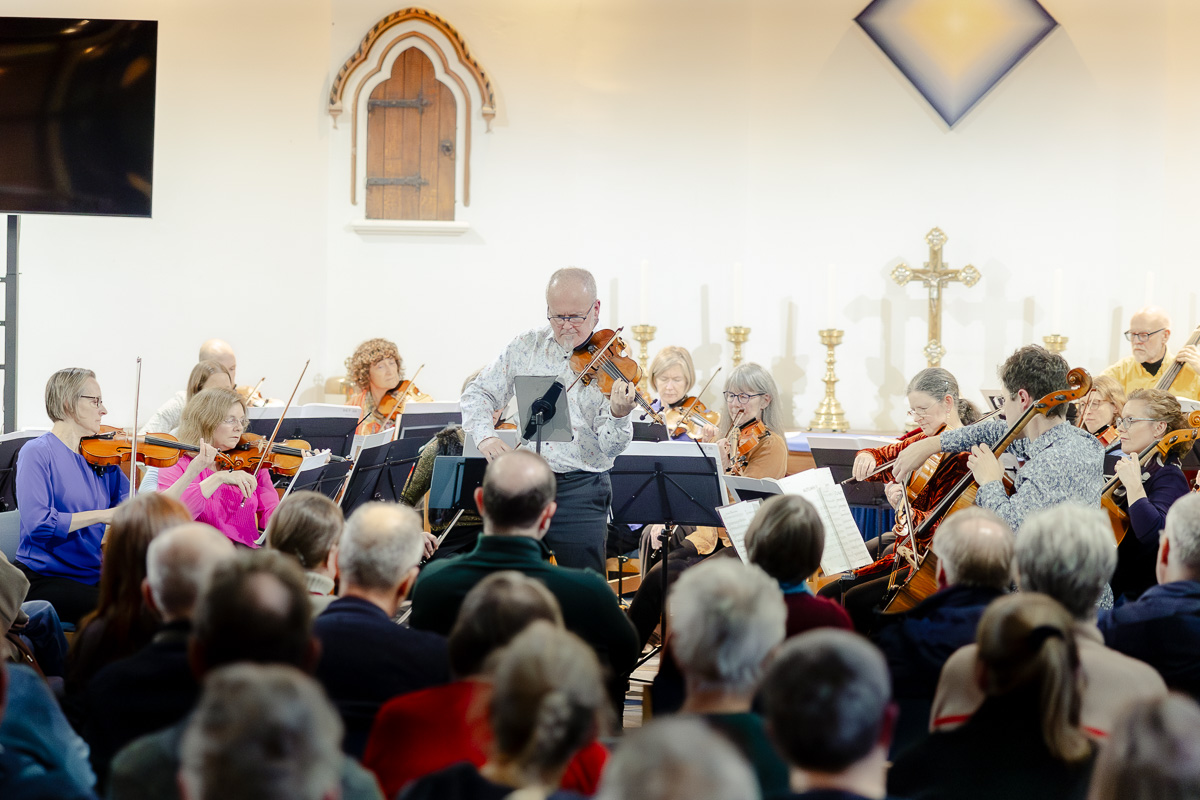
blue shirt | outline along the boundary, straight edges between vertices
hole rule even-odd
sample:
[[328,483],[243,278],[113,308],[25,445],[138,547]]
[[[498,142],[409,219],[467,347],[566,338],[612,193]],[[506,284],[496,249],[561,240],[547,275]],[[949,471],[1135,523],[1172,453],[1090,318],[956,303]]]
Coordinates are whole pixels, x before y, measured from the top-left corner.
[[62,577],[92,585],[98,584],[101,559],[101,541],[107,525],[100,523],[69,532],[73,513],[113,508],[128,497],[129,480],[115,467],[101,468],[101,474],[79,454],[71,450],[54,433],[46,433],[25,445],[18,453],[16,472],[16,497],[20,515],[20,540],[15,559],[38,574],[49,577]]

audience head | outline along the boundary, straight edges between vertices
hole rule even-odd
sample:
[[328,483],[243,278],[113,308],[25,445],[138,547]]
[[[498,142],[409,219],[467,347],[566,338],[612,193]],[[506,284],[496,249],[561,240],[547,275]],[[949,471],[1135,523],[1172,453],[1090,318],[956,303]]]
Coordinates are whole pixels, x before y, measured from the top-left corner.
[[193,368],[189,376],[186,392],[186,399],[189,399],[205,389],[212,388],[219,388],[232,390],[235,388],[228,370],[219,362],[212,360],[205,360],[197,363]]
[[236,392],[226,389],[205,389],[188,400],[182,412],[177,437],[182,442],[188,444],[198,444],[202,440],[221,449],[220,443],[214,443],[214,434],[232,413],[245,417],[245,402]]
[[396,605],[402,600],[416,579],[417,569],[424,551],[424,539],[420,517],[413,509],[394,503],[371,502],[358,508],[346,522],[338,555],[338,567],[344,593],[372,594],[389,597]]
[[1086,737],[1079,727],[1081,696],[1079,662],[1072,615],[1050,596],[1029,592],[1022,592],[999,598],[987,607],[977,629],[977,675],[981,689],[990,697],[1004,697],[1006,702],[1034,702],[1040,713],[1042,737],[1051,754],[1060,761],[1076,763],[1085,759],[1090,752]]
[[932,549],[938,560],[939,582],[943,585],[973,586],[1006,590],[1011,585],[1014,536],[1008,525],[995,513],[979,507],[970,507],[948,517],[938,528],[934,535]]
[[544,620],[558,628],[564,627],[561,611],[556,599],[543,583],[518,571],[506,570],[490,574],[472,588],[465,596],[447,641],[450,666],[453,674],[460,679],[483,673],[488,657],[507,644],[535,620]]
[[291,494],[282,501],[271,516],[265,531],[267,546],[295,557],[303,568],[309,571],[334,571],[337,547],[345,525],[343,515],[338,505],[324,495],[314,491],[299,491]]
[[766,658],[782,640],[785,632],[786,608],[778,583],[759,568],[733,559],[718,559],[701,563],[683,573],[670,591],[671,629],[670,644],[686,680],[689,694],[699,691],[719,691],[751,695],[759,682]]
[[1188,493],[1175,502],[1168,512],[1163,533],[1160,539],[1157,572],[1158,583],[1200,579],[1200,493]]
[[191,521],[191,516],[184,505],[178,501],[154,492],[146,492],[126,501],[117,507],[104,541],[97,610],[82,621],[80,628],[86,627],[93,619],[106,619],[107,635],[127,636],[140,621],[149,624],[154,614],[145,606],[142,586],[147,574],[147,551],[155,537],[170,527]]
[[785,495],[770,497],[757,511],[746,532],[745,539],[750,562],[758,566],[781,584],[798,584],[808,579],[819,568],[824,546],[825,534],[822,522],[814,507],[800,495]]
[[205,680],[203,694],[185,729],[180,746],[180,784],[185,800],[322,800],[339,796],[343,758],[340,745],[344,726],[319,684],[293,667],[278,665],[236,664],[214,671]]
[[1166,311],[1158,306],[1145,306],[1132,315],[1126,337],[1130,340],[1134,359],[1140,363],[1153,363],[1161,360],[1165,357],[1167,345],[1171,331],[1171,321]]
[[577,751],[595,736],[606,718],[608,698],[603,682],[601,667],[592,648],[575,635],[540,620],[532,623],[497,654],[493,672],[493,692],[490,704],[490,720],[495,744],[496,760],[510,764],[526,779],[526,785],[556,785],[563,770]]
[[228,373],[232,382],[236,385],[237,360],[232,346],[226,341],[219,339],[210,339],[203,343],[199,351],[197,361],[204,361],[208,360],[215,361],[222,365]]
[[1137,702],[1127,707],[1114,723],[1094,767],[1088,800],[1192,800],[1200,795],[1200,709],[1194,700],[1180,693]]
[[197,599],[205,589],[214,570],[218,565],[235,557],[236,551],[231,541],[216,529],[204,523],[189,522],[170,528],[153,540],[148,547],[146,557],[146,577],[142,587],[144,595],[166,622],[192,618]]
[[312,636],[312,611],[302,571],[293,559],[275,551],[264,549],[237,553],[235,558],[217,565],[198,603],[194,616],[192,650],[193,671],[199,675],[223,665],[243,661],[262,663],[280,663],[307,669],[315,666],[320,648]]
[[835,629],[816,629],[791,638],[783,645],[764,677],[761,694],[773,740],[788,762],[801,770],[832,775],[840,773],[873,754],[886,761],[896,714],[891,694],[891,681],[885,659],[876,647],[858,635]]
[[554,474],[541,456],[526,450],[517,450],[504,453],[487,466],[482,486],[475,491],[475,500],[484,521],[485,533],[495,535],[516,535],[542,538],[557,507],[555,502],[556,482]]
[[1115,571],[1117,560],[1117,552],[1108,516],[1105,512],[1076,504],[1066,503],[1031,514],[1023,523],[1016,544],[1016,562],[1021,590],[1046,594],[1058,601],[1078,620],[1088,620],[1095,614],[1096,604]]
[[[1026,407],[1048,394],[1068,388],[1067,376],[1069,367],[1065,359],[1057,353],[1052,353],[1039,345],[1026,345],[1016,350],[999,368],[999,376],[1010,397],[1017,401],[1019,393],[1025,392]],[[1067,406],[1064,402],[1046,412],[1046,417],[1065,417]],[[1010,424],[1015,420],[1009,419]]]
[[606,766],[595,800],[626,800],[631,797],[640,800],[760,800],[759,782],[744,757],[726,737],[718,733],[699,718],[676,716],[657,719],[625,735]]

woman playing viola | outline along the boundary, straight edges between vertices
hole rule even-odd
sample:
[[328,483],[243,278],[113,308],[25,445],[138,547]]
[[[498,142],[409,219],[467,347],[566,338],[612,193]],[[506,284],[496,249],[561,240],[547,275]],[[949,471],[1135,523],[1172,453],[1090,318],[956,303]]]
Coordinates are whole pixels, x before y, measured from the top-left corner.
[[[668,346],[659,351],[651,363],[649,369],[649,382],[657,397],[651,404],[654,411],[661,412],[671,409],[681,409],[695,383],[695,369],[690,354],[686,349],[676,346]],[[716,426],[705,424],[701,431],[700,441],[713,441],[716,437]],[[689,440],[693,438],[686,430],[670,438],[676,440]]]
[[396,421],[403,409],[403,399],[394,414],[386,415],[377,410],[385,395],[397,388],[404,378],[403,361],[394,342],[381,338],[373,338],[359,345],[352,356],[346,360],[347,378],[353,382],[356,390],[347,398],[346,405],[357,406],[363,411],[363,418],[356,432],[360,435],[369,435],[395,426]]
[[1169,432],[1189,428],[1177,398],[1167,392],[1155,389],[1138,389],[1131,394],[1114,426],[1120,433],[1121,449],[1126,455],[1116,464],[1116,475],[1121,484],[1112,497],[1129,516],[1129,531],[1118,546],[1118,565],[1111,584],[1115,597],[1125,594],[1132,600],[1157,583],[1155,569],[1160,533],[1164,526],[1166,514],[1173,503],[1190,490],[1179,461],[1192,444],[1184,442],[1172,449],[1165,460],[1157,454],[1143,467],[1139,462],[1139,453],[1156,442]]
[[[172,488],[178,481],[185,485],[180,497],[196,520],[216,527],[236,544],[256,549],[259,536],[280,501],[267,468],[259,469],[257,476],[245,471],[212,469],[218,453],[231,451],[238,445],[247,425],[246,408],[240,396],[228,389],[208,389],[194,396],[184,409],[179,430],[178,441],[199,446],[200,452],[194,457],[183,453],[176,465],[162,470],[159,477],[159,486]],[[201,466],[197,472],[193,465]]]
[[1119,435],[1114,423],[1126,402],[1126,395],[1120,384],[1114,379],[1106,375],[1094,377],[1091,391],[1079,403],[1082,426],[1107,446],[1113,443]]
[[[958,428],[976,421],[976,411],[970,403],[962,399],[957,381],[948,370],[937,366],[920,371],[909,383],[906,392],[910,408],[909,416],[918,427],[906,433],[896,443],[860,451],[853,464],[853,475],[857,480],[885,482],[885,495],[893,508],[901,508],[906,488],[894,481],[890,470],[875,471],[883,464],[892,460],[909,445],[946,430]],[[888,578],[894,564],[891,545],[906,528],[906,521],[901,511],[893,531],[868,543],[868,549],[878,558],[873,564],[843,575],[841,580],[829,584],[821,591],[821,595],[835,597],[845,594],[844,601],[857,626],[861,626],[887,591]],[[966,464],[968,453],[935,455],[926,462],[926,472],[933,472],[922,489],[907,497],[914,530],[945,495],[968,471]],[[924,553],[936,529],[934,524],[915,545],[915,553]]]

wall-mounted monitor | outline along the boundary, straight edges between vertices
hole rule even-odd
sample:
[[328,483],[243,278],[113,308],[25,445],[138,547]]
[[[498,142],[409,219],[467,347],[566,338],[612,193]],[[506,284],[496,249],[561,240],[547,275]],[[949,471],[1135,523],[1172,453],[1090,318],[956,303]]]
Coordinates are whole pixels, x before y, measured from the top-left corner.
[[154,124],[158,25],[157,21],[0,17],[0,214],[51,213],[150,217],[152,204]]

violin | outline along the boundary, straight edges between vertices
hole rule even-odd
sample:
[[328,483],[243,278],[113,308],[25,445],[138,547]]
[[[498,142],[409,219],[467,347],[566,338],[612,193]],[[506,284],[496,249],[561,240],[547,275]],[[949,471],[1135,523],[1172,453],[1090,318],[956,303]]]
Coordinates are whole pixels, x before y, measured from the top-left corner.
[[[290,476],[297,474],[306,452],[312,449],[307,441],[297,439],[269,445],[266,436],[246,432],[242,434],[238,444],[229,451],[219,454],[218,458],[224,457],[229,463],[228,469],[251,472],[264,468],[277,475]],[[331,460],[345,461],[342,457],[330,456]]]
[[[1069,370],[1067,378],[1069,388],[1049,393],[1030,406],[991,450],[997,457],[1008,449],[1034,417],[1047,414],[1050,410],[1083,397],[1091,390],[1091,375],[1081,367]],[[936,574],[937,560],[930,547],[910,577],[884,604],[883,614],[894,614],[909,610],[937,590]],[[945,517],[973,504],[979,487],[972,473],[968,472],[929,513],[910,535],[916,540],[924,540],[932,527]]]
[[[80,442],[80,454],[93,466],[120,466],[124,472],[131,459],[144,466],[161,468],[173,466],[178,460],[182,452],[199,452],[199,446],[182,443],[169,434],[153,433],[136,437],[136,455],[134,451],[134,439],[126,430],[110,426],[102,426],[99,434],[82,438]],[[218,453],[217,463],[223,469],[233,469],[232,462],[224,453]]]
[[264,376],[254,387],[244,385],[236,387],[235,391],[239,396],[247,407],[261,407],[265,406],[267,402],[265,397],[258,390],[266,379]]
[[594,383],[606,397],[610,395],[615,382],[624,381],[635,387],[635,402],[653,419],[660,424],[666,425],[662,418],[636,387],[642,376],[637,360],[629,356],[628,346],[618,335],[622,329],[606,329],[595,331],[587,342],[575,349],[570,358],[570,364],[577,377],[571,386],[578,382],[588,385]]
[[[1189,428],[1169,432],[1139,453],[1139,464],[1144,467],[1156,456],[1164,462],[1172,449],[1184,443],[1190,443],[1200,440],[1200,411],[1194,411],[1187,417]],[[1121,480],[1114,475],[1106,484],[1102,492],[1101,505],[1108,514],[1116,542],[1119,546],[1130,529],[1130,522],[1127,508],[1122,508],[1117,501],[1118,493],[1122,491]]]
[[748,465],[751,455],[759,446],[763,440],[771,434],[761,420],[756,420],[739,430],[737,442],[730,459],[731,463],[728,475],[741,476]]
[[717,426],[720,421],[720,412],[709,410],[696,396],[687,396],[679,405],[667,408],[662,415],[668,429],[669,435],[673,438],[685,435],[697,440],[701,438],[704,426],[709,425]]

